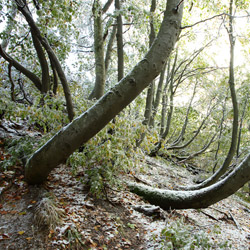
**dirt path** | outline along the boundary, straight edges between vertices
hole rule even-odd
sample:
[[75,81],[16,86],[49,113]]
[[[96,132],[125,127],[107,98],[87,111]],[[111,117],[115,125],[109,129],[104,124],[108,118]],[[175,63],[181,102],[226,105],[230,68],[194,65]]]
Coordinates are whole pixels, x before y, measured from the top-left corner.
[[[103,250],[123,249],[138,250],[161,249],[161,231],[165,228],[172,228],[178,220],[193,230],[190,235],[195,232],[205,232],[215,244],[227,241],[232,249],[249,249],[250,243],[250,214],[249,205],[243,202],[235,195],[228,198],[206,209],[199,210],[189,209],[191,210],[165,211],[160,209],[152,216],[148,216],[141,212],[136,211],[135,205],[145,205],[144,201],[138,196],[125,191],[118,192],[113,190],[107,190],[107,200],[98,200],[88,195],[86,188],[80,181],[80,175],[76,178],[72,176],[69,167],[62,166],[54,171],[45,185],[38,187],[30,187],[25,184],[22,173],[13,176],[11,187],[4,192],[0,197],[0,249],[94,249]],[[165,162],[147,157],[142,162],[138,169],[145,168],[144,172],[134,173],[138,178],[151,185],[157,185],[162,188],[173,188],[177,185],[185,185],[190,184],[191,175],[186,169],[177,166],[173,167]],[[6,179],[3,172],[2,180]],[[132,180],[136,179],[131,175]]]

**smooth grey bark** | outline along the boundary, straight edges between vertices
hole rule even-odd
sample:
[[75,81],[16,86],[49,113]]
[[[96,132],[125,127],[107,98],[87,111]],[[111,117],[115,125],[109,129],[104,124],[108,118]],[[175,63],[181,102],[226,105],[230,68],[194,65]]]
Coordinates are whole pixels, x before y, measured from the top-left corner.
[[152,107],[152,113],[150,118],[149,125],[150,127],[154,127],[154,120],[157,113],[157,112],[160,102],[162,94],[163,83],[165,78],[166,67],[166,63],[160,75],[160,77],[157,88],[156,93],[155,99],[153,100]]
[[117,26],[115,24],[112,29],[112,30],[109,40],[106,51],[105,62],[105,72],[107,72],[109,67],[111,56],[113,46],[115,37],[116,35],[117,30]]
[[119,13],[116,19],[117,21],[117,31],[116,35],[117,41],[117,47],[118,65],[118,83],[124,76],[124,57],[123,34],[123,25],[122,16],[120,12],[120,0],[115,0],[115,8],[118,13]]
[[33,33],[38,39],[46,51],[51,61],[53,61],[53,65],[55,66],[58,76],[60,79],[63,88],[64,94],[66,100],[66,104],[69,120],[72,121],[74,117],[74,111],[70,90],[67,81],[67,80],[61,65],[58,59],[50,45],[46,37],[43,36],[40,31],[29,12],[28,8],[25,3],[21,0],[15,0],[16,3],[18,7],[18,10],[23,14],[31,29]]
[[219,179],[221,177],[226,173],[228,169],[236,151],[237,144],[238,130],[238,117],[239,115],[237,99],[235,88],[234,71],[234,55],[235,39],[233,31],[233,0],[230,1],[229,22],[229,29],[227,29],[229,37],[230,45],[230,54],[229,77],[229,85],[231,97],[233,108],[233,123],[232,130],[231,143],[230,148],[224,161],[220,168],[212,175],[200,184],[194,186],[186,187],[185,190],[191,190],[200,189],[216,183]]
[[41,92],[44,93],[48,92],[49,91],[50,79],[49,73],[49,69],[47,61],[45,54],[43,50],[43,48],[39,40],[35,35],[33,31],[31,31],[32,36],[33,44],[37,53],[37,54],[42,72],[42,88]]
[[102,10],[102,13],[106,13],[113,2],[113,0],[108,0],[104,6]]
[[[154,99],[155,82],[153,80],[152,82],[148,88],[146,101],[146,105],[144,114],[144,118],[145,118],[143,122],[144,125],[148,125],[150,121],[150,119],[152,112],[152,107]],[[150,13],[150,26],[149,43],[149,47],[151,47],[154,41],[156,36],[155,31],[154,24],[154,20],[153,16],[156,9],[156,0],[152,0],[151,2]],[[142,135],[141,141],[142,141],[145,134],[144,135],[144,136]]]
[[226,103],[227,95],[224,101],[222,113],[222,118],[220,124],[220,129],[218,139],[217,148],[216,150],[214,160],[215,158],[215,163],[213,167],[213,173],[215,173],[216,168],[218,164],[218,156],[220,148],[221,143],[221,139],[223,130],[223,125],[225,118],[226,107]]
[[236,157],[239,158],[240,156],[240,151],[241,137],[242,133],[243,121],[245,117],[246,110],[248,106],[249,98],[249,94],[248,92],[244,103],[244,104],[242,113],[240,121],[238,136],[238,140],[236,152]]
[[104,94],[105,80],[105,72],[104,51],[103,35],[102,14],[102,10],[100,0],[95,0],[93,4],[92,10],[94,19],[94,42],[95,64],[95,84],[94,88],[89,97],[90,101],[92,99],[99,99]]
[[165,84],[163,89],[162,102],[161,118],[160,135],[161,137],[164,132],[164,131],[166,124],[166,117],[168,101],[167,94],[167,90],[169,82],[170,76],[170,60],[168,60],[167,65],[167,75]]
[[141,184],[133,183],[128,183],[128,186],[131,192],[133,192],[141,196],[152,204],[157,205],[164,209],[180,209],[201,208],[205,208],[215,203],[228,197],[233,194],[242,187],[246,183],[250,180],[250,153],[227,177],[208,187],[197,190],[187,191],[180,191],[166,190],[155,188]]
[[168,0],[166,9],[162,23],[157,37],[146,55],[123,79],[108,92],[89,109],[61,130],[31,156],[26,165],[25,170],[25,178],[28,183],[33,184],[41,183],[45,181],[50,171],[62,163],[77,149],[95,135],[103,128],[121,111],[141,93],[157,75],[161,72],[164,65],[174,47],[180,33],[181,21],[182,19],[183,5],[181,5],[178,12],[172,10],[178,5],[179,0]]

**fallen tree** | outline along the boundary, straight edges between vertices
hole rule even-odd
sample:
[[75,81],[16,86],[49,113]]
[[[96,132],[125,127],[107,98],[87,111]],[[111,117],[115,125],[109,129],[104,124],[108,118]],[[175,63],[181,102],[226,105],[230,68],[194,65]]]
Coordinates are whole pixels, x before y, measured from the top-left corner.
[[174,209],[201,208],[205,208],[215,203],[228,197],[233,194],[238,190],[246,183],[250,180],[250,153],[239,165],[238,167],[225,178],[208,187],[197,190],[188,191],[184,191],[166,190],[155,188],[142,184],[127,182],[128,186],[131,192],[138,194],[144,198],[152,204],[157,205],[166,210],[171,208]]

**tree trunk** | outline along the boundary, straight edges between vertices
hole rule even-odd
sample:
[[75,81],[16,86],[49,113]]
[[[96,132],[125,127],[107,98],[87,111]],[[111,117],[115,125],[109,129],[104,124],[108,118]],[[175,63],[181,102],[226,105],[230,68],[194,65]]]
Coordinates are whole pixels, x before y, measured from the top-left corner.
[[[118,83],[124,76],[124,59],[123,42],[123,26],[122,17],[120,13],[119,13],[117,17],[117,31],[116,35],[117,39],[117,46],[118,64]],[[115,7],[118,12],[120,11],[120,0],[115,0]]]
[[178,12],[174,11],[179,2],[178,0],[168,0],[167,6],[161,26],[158,35],[150,49],[143,59],[134,67],[130,73],[126,76],[89,109],[67,126],[62,129],[43,146],[35,152],[27,162],[25,170],[25,177],[28,183],[33,184],[37,184],[45,181],[50,171],[66,160],[74,151],[91,138],[107,125],[107,123],[111,120],[131,102],[143,91],[162,70],[179,36],[183,9],[182,3]]
[[115,24],[112,29],[112,30],[109,40],[106,51],[105,62],[105,72],[107,72],[109,67],[111,56],[113,45],[117,30],[117,26]]
[[[147,92],[146,103],[144,115],[144,119],[142,123],[143,125],[148,126],[149,124],[152,112],[152,106],[154,101],[154,97],[155,81],[151,81],[153,82],[149,85]],[[156,35],[155,36],[154,22],[153,15],[155,11],[156,7],[156,0],[152,0],[151,3],[150,14],[151,12],[150,21],[150,25],[149,44],[149,48],[152,45]],[[143,141],[146,135],[145,131],[144,133],[142,133],[140,138],[136,143],[136,147],[139,147],[140,145]]]
[[232,103],[233,107],[233,125],[232,130],[231,143],[229,151],[221,167],[211,176],[203,182],[201,184],[185,188],[187,190],[191,190],[200,189],[216,183],[219,179],[221,177],[226,173],[231,162],[236,151],[237,144],[238,130],[238,117],[239,115],[237,99],[235,88],[234,73],[234,56],[235,38],[233,32],[233,0],[230,0],[230,5],[229,28],[228,32],[230,44],[230,56],[229,77],[229,85],[231,96]]
[[46,51],[50,59],[53,63],[55,67],[63,87],[66,103],[69,120],[72,121],[74,116],[74,110],[70,91],[65,74],[58,59],[50,45],[47,39],[41,34],[40,30],[37,26],[32,17],[30,14],[28,7],[24,4],[22,0],[15,0],[17,4],[18,8],[24,16],[30,27],[35,35]]
[[160,79],[159,80],[155,99],[152,105],[152,114],[150,118],[149,126],[152,127],[154,127],[154,120],[157,113],[157,110],[159,106],[162,94],[163,83],[165,78],[166,66],[166,64],[165,64],[163,69],[160,75]]
[[157,205],[164,209],[174,209],[205,208],[219,201],[228,197],[233,194],[242,187],[246,183],[250,180],[250,153],[236,169],[232,172],[224,179],[208,187],[199,190],[187,191],[182,191],[164,190],[140,184],[134,183],[128,183],[128,186],[131,191],[141,196],[152,204]]
[[33,31],[31,31],[32,36],[33,44],[37,53],[38,58],[40,63],[40,65],[42,72],[42,91],[40,92],[44,93],[48,92],[49,88],[50,78],[49,73],[49,69],[46,57],[42,46],[39,40],[35,35]]
[[95,62],[95,84],[94,88],[89,97],[89,99],[99,99],[104,94],[105,80],[105,73],[104,52],[103,34],[102,17],[102,13],[101,4],[99,0],[95,0],[93,4],[93,10],[92,8],[94,19],[94,42]]

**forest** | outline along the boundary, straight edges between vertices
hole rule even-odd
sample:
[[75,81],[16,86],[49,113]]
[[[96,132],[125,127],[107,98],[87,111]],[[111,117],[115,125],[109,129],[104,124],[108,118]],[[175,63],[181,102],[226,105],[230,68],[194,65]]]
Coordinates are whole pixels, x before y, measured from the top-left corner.
[[56,0],[52,1],[26,0],[2,0],[0,4],[0,209],[0,249],[7,249],[193,249],[248,249],[250,244],[250,89],[249,61],[250,57],[250,0],[201,1],[191,0]]

